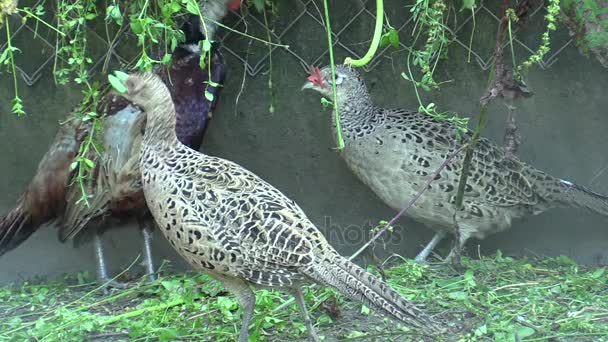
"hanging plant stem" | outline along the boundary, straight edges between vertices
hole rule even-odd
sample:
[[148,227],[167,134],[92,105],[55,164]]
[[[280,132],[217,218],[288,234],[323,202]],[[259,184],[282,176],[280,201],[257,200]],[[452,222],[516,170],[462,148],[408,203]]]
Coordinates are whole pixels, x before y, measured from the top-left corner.
[[334,111],[336,128],[337,136],[336,138],[338,146],[337,145],[337,150],[342,150],[344,147],[344,142],[342,136],[342,132],[340,123],[339,110],[335,80],[335,63],[333,51],[332,33],[330,24],[329,13],[328,5],[327,0],[324,0],[324,10],[326,27],[328,44],[329,44],[329,53],[331,68],[333,99],[333,107]]
[[384,17],[383,0],[376,0],[376,18],[374,32],[371,44],[369,49],[365,55],[360,59],[354,60],[349,57],[346,58],[344,64],[351,65],[355,67],[362,67],[368,64],[372,60],[378,49],[381,40]]

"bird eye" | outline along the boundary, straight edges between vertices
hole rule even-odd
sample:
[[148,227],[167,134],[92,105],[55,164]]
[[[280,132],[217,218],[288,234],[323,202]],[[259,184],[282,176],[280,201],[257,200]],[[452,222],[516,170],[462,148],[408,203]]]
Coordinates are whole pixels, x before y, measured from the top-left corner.
[[339,84],[343,83],[344,79],[344,75],[337,73],[335,76],[335,81],[336,85],[341,85]]

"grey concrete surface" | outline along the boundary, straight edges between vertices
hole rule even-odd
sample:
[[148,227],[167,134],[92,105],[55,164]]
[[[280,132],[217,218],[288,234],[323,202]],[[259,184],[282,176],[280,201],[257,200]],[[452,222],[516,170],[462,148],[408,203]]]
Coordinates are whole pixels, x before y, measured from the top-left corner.
[[[245,79],[242,91],[243,69],[239,61],[228,55],[229,73],[221,101],[204,142],[204,149],[212,154],[235,161],[260,175],[299,203],[342,253],[351,253],[366,241],[360,234],[382,219],[390,219],[394,213],[352,175],[332,147],[333,143],[329,127],[329,111],[322,111],[318,96],[300,91],[306,76],[296,61],[278,50],[273,56],[274,114],[268,111],[271,100],[267,74]],[[548,70],[530,69],[527,80],[535,96],[516,103],[522,143],[518,154],[521,159],[557,176],[608,194],[608,156],[605,149],[608,144],[608,73],[596,61],[582,57],[575,47],[571,46],[560,53],[558,61]],[[0,213],[9,209],[34,174],[37,164],[57,130],[57,123],[79,99],[80,91],[75,87],[55,87],[49,71],[44,79],[30,88],[22,84],[20,90],[30,115],[19,119],[10,114],[12,83],[10,74],[0,74],[0,140],[3,150],[0,156]],[[487,254],[499,249],[511,255],[568,255],[583,263],[607,263],[608,219],[576,209],[560,209],[517,222],[511,230],[490,237],[483,241],[472,240],[468,245],[470,255]],[[37,275],[56,276],[66,272],[93,270],[94,262],[92,245],[86,244],[77,249],[58,243],[54,227],[44,227],[17,249],[0,258],[0,283],[23,280]],[[488,72],[466,62],[466,51],[455,47],[447,58],[438,65],[437,80],[454,80],[442,86],[441,90],[423,94],[425,100],[434,102],[442,109],[476,117],[479,99],[485,87]],[[396,54],[393,59],[384,58],[380,67],[363,76],[372,87],[373,96],[380,105],[417,109],[412,86],[400,77],[403,67],[403,55]],[[126,227],[106,234],[110,270],[118,271],[130,264],[138,254],[141,241],[136,229]],[[412,257],[433,233],[405,217],[387,245],[378,248]],[[485,135],[501,143],[507,109],[503,101],[497,100],[491,104],[491,116]],[[325,37],[321,31],[298,37],[304,27],[284,39],[297,51],[306,51],[306,47],[325,46]],[[157,259],[170,258],[180,268],[187,268],[160,235],[156,234],[154,249]],[[248,43],[241,38],[225,41],[226,46],[245,52]],[[491,49],[494,32],[481,33],[481,42]],[[567,40],[567,32],[561,31],[554,37],[555,47]],[[347,55],[339,49],[336,57],[341,61]],[[449,246],[446,241],[439,250],[443,254]]]

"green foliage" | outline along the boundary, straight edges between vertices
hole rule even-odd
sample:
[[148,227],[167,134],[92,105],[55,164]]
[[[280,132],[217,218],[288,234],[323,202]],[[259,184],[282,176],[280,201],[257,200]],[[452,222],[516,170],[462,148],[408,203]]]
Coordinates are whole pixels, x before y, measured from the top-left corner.
[[[107,3],[107,7],[102,7],[99,2],[93,0],[75,1],[61,0],[57,2],[54,22],[50,23],[41,19],[46,12],[42,4],[34,8],[26,7],[18,8],[16,1],[2,0],[0,4],[0,26],[3,22],[6,26],[8,47],[0,54],[0,65],[6,66],[13,75],[15,94],[13,102],[13,113],[24,116],[23,101],[19,96],[14,55],[22,51],[12,45],[10,27],[7,16],[20,12],[26,20],[36,20],[36,28],[40,24],[50,28],[56,35],[56,53],[53,71],[56,83],[62,85],[74,83],[83,87],[83,100],[74,113],[74,120],[80,120],[89,127],[89,135],[82,140],[79,152],[71,166],[75,176],[73,180],[82,190],[82,200],[88,204],[86,189],[100,152],[99,138],[102,128],[102,118],[96,110],[102,96],[107,88],[101,89],[99,85],[92,83],[89,71],[93,65],[94,59],[92,55],[95,47],[89,45],[86,32],[101,19],[105,19],[106,25],[113,28],[105,28],[108,35],[108,44],[112,44],[125,29],[130,29],[136,38],[139,51],[133,67],[138,70],[151,70],[155,64],[168,64],[171,60],[170,53],[184,37],[182,32],[176,26],[175,18],[188,13],[200,16],[206,31],[206,27],[197,0],[125,1],[114,0]],[[211,43],[208,39],[201,42],[202,51],[201,62],[202,69],[209,64]],[[151,58],[153,48],[157,48],[160,44],[165,54],[158,60]],[[206,90],[204,95],[208,100],[213,100],[213,94]],[[116,36],[111,37],[109,32],[115,32]],[[207,86],[220,86],[214,83]],[[128,27],[123,26],[128,23]]]
[[533,64],[540,62],[544,57],[550,50],[550,32],[556,30],[557,26],[557,18],[560,12],[560,4],[559,0],[549,0],[549,4],[547,7],[547,14],[544,16],[547,22],[547,26],[546,30],[542,35],[542,40],[541,44],[537,50],[533,55],[529,56],[527,60],[523,62],[519,69],[520,72],[531,66]]
[[[585,53],[592,49],[602,49],[605,51],[608,47],[608,8],[601,4],[601,0],[563,0],[562,4],[565,15],[571,19],[574,25],[573,29],[577,34],[576,44],[582,48]],[[592,27],[597,29],[590,29]]]
[[[447,7],[443,0],[416,0],[416,3],[411,7],[410,11],[414,17],[415,21],[415,31],[411,34],[415,37],[412,47],[407,56],[406,62],[407,72],[403,72],[401,76],[414,85],[414,90],[419,103],[418,110],[440,120],[447,120],[455,124],[457,136],[459,136],[467,131],[468,118],[461,118],[456,114],[450,114],[446,112],[438,112],[435,103],[424,104],[419,93],[419,88],[428,91],[439,88],[440,84],[434,78],[435,69],[440,58],[446,57],[447,51],[447,47],[449,43],[448,30],[444,23],[447,9]],[[426,37],[423,49],[416,49],[415,46],[419,39],[425,35]],[[418,80],[415,76],[412,67],[417,67],[422,74]],[[474,2],[462,3],[464,7],[474,7]]]
[[444,57],[447,52],[447,46],[449,42],[446,28],[444,24],[444,16],[447,10],[447,7],[443,0],[417,0],[410,10],[416,21],[414,34],[417,41],[423,33],[426,35],[426,41],[422,50],[413,50],[411,62],[421,70],[422,76],[416,85],[428,91],[434,88],[438,88],[439,84],[434,80],[433,75],[439,58]]
[[[390,285],[408,299],[424,305],[426,310],[450,330],[442,339],[454,341],[543,341],[552,339],[567,340],[587,337],[595,340],[608,334],[608,274],[604,267],[589,268],[578,264],[566,256],[534,260],[503,257],[499,252],[496,256],[473,260],[463,257],[464,273],[456,272],[446,265],[422,265],[400,258],[390,259],[393,265],[385,270]],[[235,341],[241,321],[241,310],[236,298],[207,276],[195,273],[164,276],[154,283],[139,282],[128,289],[103,296],[89,273],[81,273],[54,281],[36,281],[0,288],[0,341],[40,340],[53,341],[83,341],[95,336],[111,336],[120,340],[144,341],[148,340],[171,341],[180,340]],[[412,335],[412,330],[383,317],[366,307],[346,300],[335,290],[316,286],[304,288],[305,301],[320,334],[334,338],[364,340]],[[257,290],[256,313],[252,330],[252,341],[265,341],[270,335],[281,340],[306,338],[307,333],[296,304],[286,301],[287,296],[276,291]],[[334,305],[342,314],[336,319],[327,309]],[[351,324],[356,328],[342,328]]]
[[7,17],[17,12],[17,5],[16,1],[10,0],[2,0],[0,3],[0,27],[4,24],[6,27],[6,35],[7,46],[0,56],[0,65],[8,66],[8,70],[13,74],[14,89],[15,95],[14,93],[12,112],[18,116],[25,115],[25,111],[24,111],[21,98],[19,97],[18,90],[16,72],[16,68],[14,60],[14,54],[22,51],[12,45],[10,24]]

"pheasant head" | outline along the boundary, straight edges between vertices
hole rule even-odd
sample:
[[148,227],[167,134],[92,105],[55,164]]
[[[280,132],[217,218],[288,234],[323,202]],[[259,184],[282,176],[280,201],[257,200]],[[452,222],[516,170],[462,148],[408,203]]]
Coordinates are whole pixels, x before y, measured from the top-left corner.
[[108,76],[109,82],[117,93],[134,104],[140,107],[146,114],[146,127],[144,139],[147,141],[161,142],[166,141],[170,142],[177,139],[175,131],[176,120],[175,109],[170,92],[160,77],[153,73],[142,73],[126,74],[122,72],[117,72]]
[[[334,69],[335,73],[335,85],[339,103],[344,103],[344,101],[351,101],[358,102],[358,100],[368,97],[367,89],[365,84],[359,76],[358,72],[349,66],[343,65],[336,65]],[[310,74],[305,84],[303,85],[302,90],[309,89],[316,91],[329,100],[333,100],[332,74],[332,70],[331,66],[326,66],[320,69],[317,67],[310,66]]]
[[147,112],[161,105],[172,104],[171,96],[166,86],[162,81],[159,76],[153,73],[141,73],[127,74],[121,71],[117,71],[107,77],[115,91],[128,100],[140,107]]

